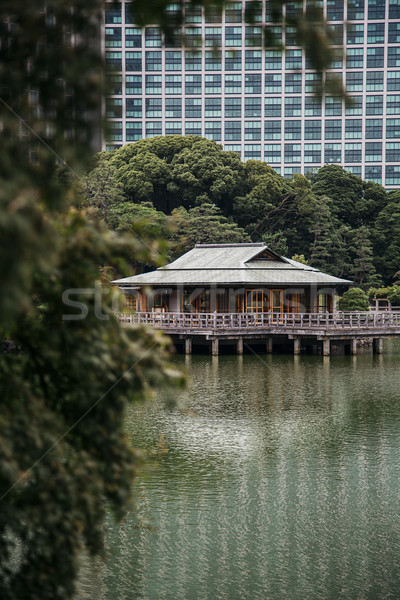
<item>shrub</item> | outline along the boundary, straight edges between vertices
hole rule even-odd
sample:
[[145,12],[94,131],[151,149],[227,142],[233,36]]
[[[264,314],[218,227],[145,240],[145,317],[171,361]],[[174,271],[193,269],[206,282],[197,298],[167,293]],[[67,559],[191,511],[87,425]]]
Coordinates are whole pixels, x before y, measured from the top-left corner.
[[343,311],[368,311],[369,307],[368,298],[366,294],[362,289],[354,287],[350,289],[340,298],[339,303],[339,309]]

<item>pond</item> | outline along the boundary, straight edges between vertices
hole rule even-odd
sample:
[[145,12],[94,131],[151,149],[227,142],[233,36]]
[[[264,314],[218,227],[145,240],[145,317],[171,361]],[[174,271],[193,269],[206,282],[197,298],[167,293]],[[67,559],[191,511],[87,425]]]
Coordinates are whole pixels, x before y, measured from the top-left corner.
[[92,580],[93,597],[109,600],[334,600],[399,599],[400,591],[400,342],[387,340],[384,354],[333,357],[280,355],[208,356],[175,357],[175,362],[190,373],[189,389],[172,395],[160,394],[154,401],[132,408],[126,424],[134,445],[150,450],[151,458],[135,485],[136,510],[119,525],[109,518],[107,536],[108,560]]

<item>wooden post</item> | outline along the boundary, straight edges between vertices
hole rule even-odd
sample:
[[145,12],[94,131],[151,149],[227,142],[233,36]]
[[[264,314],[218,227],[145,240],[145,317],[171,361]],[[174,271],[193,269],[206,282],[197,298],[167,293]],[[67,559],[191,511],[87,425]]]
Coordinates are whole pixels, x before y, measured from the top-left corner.
[[243,353],[243,339],[241,336],[237,341],[237,353],[238,355],[242,355]]
[[374,353],[381,354],[383,354],[383,338],[374,338],[373,341],[373,349]]
[[192,338],[186,337],[185,340],[185,354],[188,355],[192,353]]
[[352,355],[356,355],[357,353],[357,340],[356,338],[352,338],[350,341],[350,354]]
[[272,353],[273,351],[273,339],[270,335],[270,337],[267,337],[266,342],[266,352],[268,353]]
[[293,345],[294,351],[294,355],[298,355],[300,354],[301,346],[301,341],[300,337],[297,336],[293,338],[294,346]]
[[323,339],[323,356],[330,356],[330,341],[329,339],[325,339],[324,341]]
[[218,356],[219,352],[219,342],[218,338],[214,338],[213,340],[212,338],[212,355],[214,356]]

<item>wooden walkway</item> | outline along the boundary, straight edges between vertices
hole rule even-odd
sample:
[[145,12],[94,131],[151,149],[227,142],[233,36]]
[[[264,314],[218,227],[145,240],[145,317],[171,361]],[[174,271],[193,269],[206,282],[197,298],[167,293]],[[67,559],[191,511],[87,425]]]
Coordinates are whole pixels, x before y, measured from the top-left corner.
[[387,337],[400,336],[400,312],[380,311],[382,312],[345,312],[323,313],[173,313],[141,312],[133,314],[119,314],[120,320],[127,325],[147,324],[185,341],[185,351],[190,354],[193,340],[199,336],[212,342],[212,354],[218,354],[218,341],[237,341],[237,352],[242,353],[244,339],[267,339],[267,346],[272,347],[272,336],[283,336],[293,341],[294,353],[299,355],[302,338],[312,338],[321,342],[324,355],[330,355],[330,342],[334,340],[349,340],[352,354],[356,352],[357,340],[368,338],[376,340],[375,347],[379,353],[382,349],[382,338]]

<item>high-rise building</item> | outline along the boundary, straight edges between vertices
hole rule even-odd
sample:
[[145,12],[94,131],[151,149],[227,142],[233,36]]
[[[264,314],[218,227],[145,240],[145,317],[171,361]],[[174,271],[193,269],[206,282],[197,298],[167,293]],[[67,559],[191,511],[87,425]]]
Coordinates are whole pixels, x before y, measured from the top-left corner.
[[[340,77],[353,101],[347,108],[342,98],[327,95],[321,101],[314,95],[314,84],[318,76],[310,67],[302,49],[294,44],[294,32],[269,21],[267,1],[244,0],[226,3],[224,11],[205,15],[200,8],[187,7],[183,27],[185,49],[178,36],[168,42],[156,26],[137,27],[131,22],[127,3],[106,4],[103,43],[106,62],[115,69],[109,76],[112,80],[112,95],[106,99],[105,111],[110,123],[110,133],[103,147],[109,150],[139,139],[158,135],[187,134],[201,135],[222,144],[224,149],[238,152],[243,160],[252,159],[265,161],[285,177],[314,170],[325,164],[338,164],[364,179],[380,183],[388,189],[400,187],[400,0],[322,0],[324,14],[335,33],[335,44],[345,49],[346,58],[333,63],[326,77]],[[263,47],[263,36],[269,27],[281,38],[287,48],[283,51]],[[250,2],[256,9],[252,15],[252,24],[246,23],[246,7]],[[287,2],[284,11],[298,10],[298,2]],[[167,9],[172,13],[180,8],[172,2]]]

